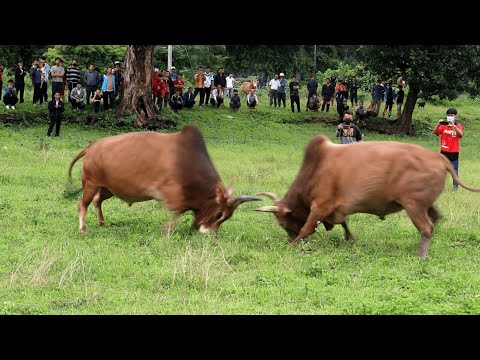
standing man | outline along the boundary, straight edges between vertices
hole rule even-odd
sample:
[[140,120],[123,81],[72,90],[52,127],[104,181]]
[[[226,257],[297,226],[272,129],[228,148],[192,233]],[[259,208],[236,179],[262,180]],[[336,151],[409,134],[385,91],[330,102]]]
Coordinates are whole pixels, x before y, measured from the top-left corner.
[[109,109],[109,108],[113,108],[115,88],[115,77],[112,72],[112,68],[108,66],[106,74],[103,75],[103,79],[102,88],[104,103],[104,109],[105,111]]
[[[39,60],[39,67],[42,74],[43,72],[45,84],[46,83],[47,83],[49,79],[51,71],[51,67],[50,66],[46,61],[46,57],[44,56],[40,56],[38,60]],[[43,91],[42,94],[44,101],[47,102],[48,100],[48,96],[47,91]],[[52,97],[53,99],[53,95],[52,93]]]
[[197,70],[197,72],[194,76],[195,84],[195,88],[193,96],[194,100],[199,92],[200,93],[200,97],[199,106],[203,107],[204,103],[205,93],[205,84],[206,78],[203,72],[203,67],[199,66]]
[[397,100],[397,119],[400,118],[401,113],[402,111],[402,107],[404,100],[404,94],[403,85],[398,85]]
[[207,66],[204,73],[205,77],[204,90],[205,88],[205,104],[208,105],[214,77],[213,73],[210,72],[210,68],[211,67]]
[[60,91],[54,92],[54,99],[48,103],[48,107],[50,114],[50,125],[47,132],[47,136],[51,136],[52,131],[54,126],[56,125],[55,132],[55,136],[59,136],[60,131],[60,127],[62,119],[62,115],[64,111],[64,103],[60,99]]
[[[58,91],[61,95],[63,79],[65,73],[65,69],[61,65],[61,58],[57,57],[56,59],[55,57],[55,64],[56,65],[51,68],[52,80],[52,99],[54,98],[54,94]],[[45,80],[47,80],[47,78],[45,75]]]
[[355,105],[355,108],[358,104],[358,90],[360,86],[356,78],[356,76],[352,76],[351,80],[349,82],[349,88],[351,104],[352,109]]
[[[434,134],[441,137],[441,153],[450,160],[458,176],[459,162],[459,149],[460,151],[459,141],[463,136],[464,132],[461,123],[457,121],[457,110],[454,108],[449,108],[446,113],[446,119],[439,119],[437,126],[433,130]],[[458,183],[453,179],[453,189],[458,190]]]
[[329,112],[330,102],[334,94],[334,87],[333,89],[330,82],[330,78],[327,78],[324,85],[323,83],[321,94],[323,99],[321,111],[324,112],[326,106],[326,112]]
[[229,73],[228,77],[226,79],[226,84],[227,90],[226,94],[229,99],[232,97],[233,93],[234,84],[235,80],[232,73]]
[[393,90],[393,85],[391,81],[390,81],[388,85],[388,87],[385,92],[385,107],[383,113],[383,117],[385,117],[385,114],[388,108],[388,116],[390,120],[391,116],[393,104],[396,100],[396,94],[394,88]]
[[69,98],[70,98],[72,90],[77,87],[76,86],[77,84],[81,82],[81,75],[76,58],[72,59],[71,65],[67,68],[66,72],[67,82],[69,93]]
[[382,100],[384,96],[384,89],[382,85],[381,86],[381,81],[382,80],[378,79],[375,86],[373,87],[371,97],[372,95],[372,103],[374,106],[374,111],[375,113],[379,113]]
[[89,69],[85,72],[84,76],[86,87],[86,102],[88,106],[90,104],[90,100],[93,96],[94,95],[98,85],[101,81],[99,73],[96,69],[95,71],[95,66],[92,62],[92,64],[89,64]]
[[280,84],[280,81],[278,80],[278,76],[279,75],[275,74],[273,79],[271,79],[268,86],[269,86],[269,105],[270,109],[272,107],[272,103],[274,103],[274,107],[277,108],[278,86],[279,88]]
[[307,88],[308,92],[306,104],[306,109],[308,112],[309,103],[310,99],[314,96],[313,95],[317,93],[318,85],[317,81],[315,79],[315,75],[311,73],[310,80],[307,84]]
[[123,73],[121,67],[121,62],[119,61],[115,61],[114,65],[113,74],[115,77],[115,89],[114,98],[116,98],[119,93],[122,92],[123,88]]
[[20,103],[24,103],[24,90],[25,84],[24,79],[27,72],[24,67],[23,65],[23,61],[19,60],[16,67],[14,72],[15,78],[15,86],[14,86],[17,90],[17,94],[19,94]]
[[178,78],[178,74],[176,72],[176,67],[172,66],[168,75],[168,84],[170,96],[172,96],[175,94],[174,81]]
[[279,84],[277,95],[278,95],[278,106],[280,109],[281,103],[283,100],[284,110],[286,107],[286,88],[287,82],[285,78],[284,79],[284,74],[282,71],[279,75],[280,79],[279,82],[280,86]]
[[295,76],[293,76],[291,81],[289,85],[290,90],[291,108],[292,112],[294,112],[294,103],[296,103],[298,112],[300,112],[300,101],[299,92],[300,86]]

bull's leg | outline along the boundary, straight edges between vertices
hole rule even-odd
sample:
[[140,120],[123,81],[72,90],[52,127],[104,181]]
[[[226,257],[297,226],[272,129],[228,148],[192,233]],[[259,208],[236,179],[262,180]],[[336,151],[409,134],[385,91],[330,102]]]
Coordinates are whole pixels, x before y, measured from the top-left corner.
[[85,182],[83,189],[83,194],[81,199],[78,205],[79,218],[80,232],[84,235],[86,232],[86,228],[85,217],[88,206],[89,206],[98,190],[98,187],[92,184]]
[[97,218],[100,226],[105,226],[105,223],[101,205],[103,201],[113,196],[113,195],[108,189],[101,187],[96,194],[93,199],[93,202],[96,209],[97,214]]
[[439,213],[433,206],[428,209],[428,215],[430,218],[433,224],[437,224],[436,223],[441,217],[440,213]]
[[346,222],[347,221],[345,221],[341,223],[341,224],[345,232],[345,238],[347,241],[350,240],[354,241],[356,239],[350,231]]
[[[302,240],[310,235],[315,232],[315,229],[319,221],[323,221],[332,210],[331,208],[312,206],[310,213],[304,225],[301,229],[298,235],[294,240],[290,242],[289,246],[293,246],[297,244]],[[320,212],[320,208],[325,209]]]
[[[427,210],[421,207],[413,205],[404,206],[404,207],[412,222],[419,231],[421,236],[421,244],[419,256],[421,259],[425,259],[429,248],[434,227],[434,224],[430,218],[429,213],[434,214],[438,214],[432,207]],[[433,213],[430,209],[433,209]]]

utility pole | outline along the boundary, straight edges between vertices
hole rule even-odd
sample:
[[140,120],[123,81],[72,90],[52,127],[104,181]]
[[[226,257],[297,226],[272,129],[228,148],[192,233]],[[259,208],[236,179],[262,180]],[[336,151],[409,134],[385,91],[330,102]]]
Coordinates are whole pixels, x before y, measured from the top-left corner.
[[314,71],[313,73],[316,77],[316,54],[317,52],[316,45],[314,45]]
[[167,67],[167,71],[171,71],[170,70],[172,66],[172,55],[173,45],[168,45],[168,52]]

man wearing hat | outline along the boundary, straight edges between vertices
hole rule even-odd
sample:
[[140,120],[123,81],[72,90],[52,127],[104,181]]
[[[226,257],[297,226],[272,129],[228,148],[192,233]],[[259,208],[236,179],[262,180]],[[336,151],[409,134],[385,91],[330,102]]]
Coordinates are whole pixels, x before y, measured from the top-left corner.
[[176,72],[176,67],[172,66],[168,75],[168,78],[167,85],[169,88],[170,94],[173,96],[175,94],[174,81],[177,80],[178,76],[178,75]]
[[[446,119],[439,119],[437,126],[433,130],[434,134],[441,137],[441,153],[450,160],[458,176],[459,158],[459,141],[463,136],[464,132],[461,123],[457,121],[457,110],[454,108],[449,108],[446,112]],[[458,190],[458,184],[453,179],[453,189]]]
[[284,108],[286,108],[286,88],[287,82],[284,77],[285,76],[283,72],[282,71],[279,75],[280,79],[278,89],[278,107],[280,108],[282,100],[283,102]]

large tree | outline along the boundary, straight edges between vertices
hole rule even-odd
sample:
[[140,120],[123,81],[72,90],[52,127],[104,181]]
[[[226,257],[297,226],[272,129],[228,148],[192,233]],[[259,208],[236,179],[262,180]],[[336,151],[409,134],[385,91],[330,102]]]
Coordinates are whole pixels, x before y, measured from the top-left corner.
[[408,86],[408,93],[403,111],[396,125],[399,130],[408,134],[412,134],[412,117],[416,102],[420,95],[423,99],[428,100],[434,95],[438,95],[440,99],[454,99],[462,92],[466,92],[476,87],[471,84],[470,73],[476,72],[480,47],[476,45],[457,45],[453,46],[439,45],[367,45],[359,47],[359,55],[369,69],[383,77],[394,79],[401,73],[406,77]]
[[155,121],[157,112],[152,99],[152,90],[153,60],[153,45],[128,45],[123,73],[124,81],[123,85],[124,87],[123,97],[117,111],[121,112],[125,110],[133,111],[137,116],[135,122],[135,126],[139,127],[144,125],[150,121]]

